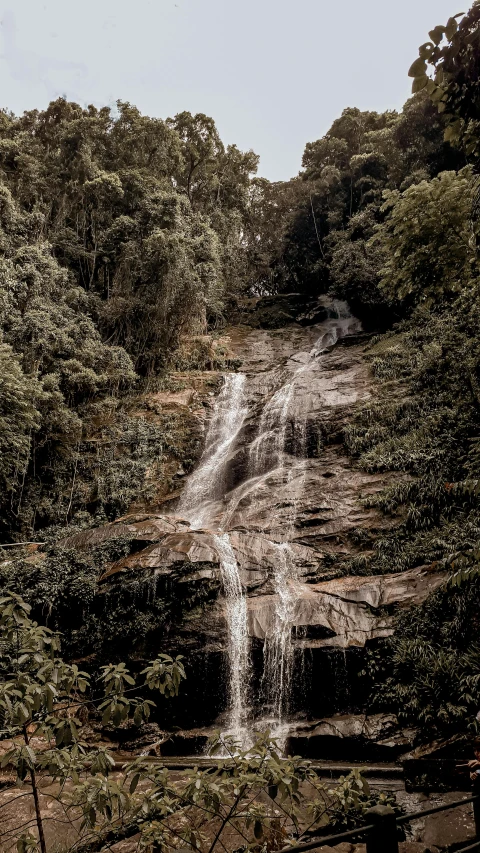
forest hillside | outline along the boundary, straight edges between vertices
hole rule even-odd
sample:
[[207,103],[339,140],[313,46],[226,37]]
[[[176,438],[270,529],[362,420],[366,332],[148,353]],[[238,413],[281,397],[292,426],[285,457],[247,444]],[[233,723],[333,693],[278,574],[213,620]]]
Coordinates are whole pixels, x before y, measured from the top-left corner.
[[[366,602],[376,618],[391,617],[396,629],[375,630],[345,673],[356,684],[341,709],[352,714],[392,714],[403,728],[415,729],[414,747],[436,739],[476,734],[480,707],[480,4],[433,29],[410,70],[413,94],[401,111],[378,113],[347,107],[323,137],[306,143],[299,175],[278,184],[256,176],[258,156],[223,143],[213,118],[182,112],[170,119],[144,117],[134,105],[119,101],[115,108],[87,107],[59,98],[44,109],[17,115],[0,111],[0,585],[4,593],[22,595],[38,622],[64,634],[64,656],[93,669],[126,657],[143,662],[153,645],[161,643],[173,654],[192,648],[191,707],[203,682],[210,692],[225,660],[225,637],[209,619],[223,588],[216,564],[196,530],[181,568],[162,552],[162,566],[138,555],[147,536],[140,527],[147,518],[165,535],[175,509],[175,536],[187,534],[177,517],[190,475],[201,457],[226,376],[254,375],[248,414],[238,429],[239,447],[229,455],[228,487],[233,491],[245,476],[247,451],[266,424],[271,435],[277,395],[285,386],[264,393],[255,376],[290,369],[297,351],[308,369],[326,351],[325,372],[355,372],[357,387],[340,418],[316,409],[311,399],[302,431],[285,415],[277,458],[303,456],[303,472],[326,458],[323,483],[341,466],[354,493],[356,520],[346,532],[327,534],[313,564],[303,560],[305,584],[343,583],[346,586],[417,570],[441,579],[408,606]],[[293,527],[299,563],[313,536],[313,507],[302,507]],[[242,583],[252,597],[262,582],[266,596],[279,593],[252,562]],[[338,320],[334,338],[320,350],[308,349],[320,324]],[[246,531],[254,537],[266,532],[263,516],[232,525],[238,544]],[[330,634],[308,625],[299,644],[323,649]],[[253,667],[261,667],[262,613],[251,632]],[[179,705],[160,723],[173,729],[194,727]],[[151,596],[140,572],[153,567],[162,581]],[[206,644],[212,646],[211,683],[200,665]]]

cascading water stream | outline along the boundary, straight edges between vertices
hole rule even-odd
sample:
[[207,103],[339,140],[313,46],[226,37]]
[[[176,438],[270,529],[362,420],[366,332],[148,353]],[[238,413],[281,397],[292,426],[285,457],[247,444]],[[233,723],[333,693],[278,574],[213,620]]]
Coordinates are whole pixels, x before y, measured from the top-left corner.
[[[265,714],[263,725],[268,724],[282,748],[287,732],[285,721],[289,711],[289,700],[294,651],[291,636],[295,618],[297,574],[293,551],[289,543],[294,537],[296,514],[295,499],[289,509],[281,543],[276,544],[277,562],[272,580],[276,601],[272,622],[264,643],[264,661],[262,681]],[[287,428],[291,418],[290,411],[297,381],[304,372],[309,370],[316,359],[350,331],[351,316],[347,306],[335,305],[337,318],[329,328],[325,329],[304,361],[293,374],[273,395],[262,411],[257,436],[250,447],[249,474],[253,479],[275,468],[280,481],[288,482],[293,475],[293,467],[285,451]],[[304,457],[306,453],[308,410],[304,408],[300,419],[296,418],[292,424],[292,445],[295,457]]]
[[[279,465],[283,464],[285,441],[290,407],[295,388],[295,384],[299,377],[308,370],[314,360],[320,356],[325,350],[334,345],[345,332],[345,324],[341,322],[352,318],[348,315],[339,319],[339,323],[324,331],[302,365],[295,370],[292,377],[275,392],[269,402],[264,406],[260,419],[258,433],[250,448],[250,476],[256,476]],[[300,444],[300,452],[304,450],[307,416],[305,412],[305,416],[301,422],[296,422],[293,428],[300,440],[294,444]]]
[[291,638],[291,627],[295,616],[296,600],[295,589],[292,577],[294,570],[293,556],[288,542],[277,546],[278,562],[275,574],[275,590],[277,598],[272,629],[265,640],[264,651],[264,669],[262,679],[262,691],[265,697],[267,716],[271,718],[275,731],[282,722],[288,710],[288,699],[292,672],[293,656],[293,648]]
[[236,558],[228,534],[224,533],[215,536],[215,541],[220,560],[228,630],[229,676],[229,702],[230,710],[227,734],[232,735],[236,740],[245,744],[248,739],[246,728],[247,714],[245,699],[248,681],[248,662],[249,652],[247,624],[247,610],[246,597],[242,588]]
[[294,387],[293,380],[278,389],[263,409],[260,420],[258,434],[250,449],[250,476],[256,476],[280,464],[283,456],[289,407]]
[[[211,508],[216,498],[222,495],[224,477],[230,454],[247,413],[244,403],[244,389],[246,377],[242,374],[227,374],[224,378],[224,385],[217,399],[214,414],[207,433],[206,446],[198,467],[189,478],[177,512],[188,520],[192,529],[200,529],[211,522]],[[228,643],[229,673],[228,701],[229,707],[228,731],[236,740],[245,741],[247,712],[245,698],[247,693],[249,648],[248,643],[246,596],[242,587],[237,561],[227,531],[214,534],[214,541],[219,559],[225,605]]]
[[190,522],[192,529],[198,529],[209,522],[210,518],[209,510],[215,499],[222,496],[225,472],[230,454],[248,411],[244,402],[244,394],[246,377],[242,374],[226,374],[221,392],[216,401],[215,410],[206,437],[206,446],[198,466],[189,477],[178,508],[178,513],[183,516]]
[[[274,476],[289,497],[282,505],[282,530],[276,541],[269,543],[276,553],[276,564],[271,579],[275,602],[264,645],[261,691],[264,702],[264,713],[259,725],[269,727],[281,746],[286,737],[294,653],[292,630],[295,623],[299,583],[294,545],[297,501],[303,488],[307,451],[308,402],[295,406],[296,416],[292,416],[293,403],[298,401],[298,391],[305,389],[299,381],[305,372],[316,369],[316,359],[342,337],[358,330],[359,324],[351,316],[346,305],[338,304],[336,318],[324,323],[321,334],[310,353],[299,353],[286,364],[276,379],[277,388],[262,408],[257,434],[248,451],[248,479],[236,486],[230,498],[226,501],[227,469],[248,412],[245,400],[246,377],[241,374],[227,374],[216,402],[213,416],[207,433],[205,449],[198,466],[188,480],[176,514],[188,520],[193,530],[208,528],[213,532],[213,541],[219,559],[225,607],[229,667],[228,692],[229,715],[225,731],[246,746],[250,740],[247,700],[250,680],[249,640],[247,626],[247,600],[241,581],[238,564],[228,531],[240,502],[265,487],[268,478]],[[288,440],[289,453],[285,449]]]

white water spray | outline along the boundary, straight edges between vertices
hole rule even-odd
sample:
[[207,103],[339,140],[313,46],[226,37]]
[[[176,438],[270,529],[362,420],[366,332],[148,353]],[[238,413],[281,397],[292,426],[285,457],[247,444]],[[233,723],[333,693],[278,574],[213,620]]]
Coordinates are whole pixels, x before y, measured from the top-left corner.
[[289,408],[294,388],[294,380],[282,386],[272,397],[263,410],[260,418],[258,434],[250,448],[250,470],[251,476],[255,476],[281,464],[283,457]]
[[189,477],[178,508],[178,514],[182,515],[190,522],[192,529],[197,529],[208,523],[210,506],[214,500],[223,494],[224,477],[230,452],[233,447],[248,411],[244,403],[245,374],[227,374],[224,379],[224,385],[216,401],[214,414],[207,433],[205,449],[197,468]]
[[[199,529],[207,525],[211,519],[211,508],[216,498],[222,496],[224,489],[224,479],[230,453],[241,429],[247,412],[244,402],[245,375],[240,374],[227,374],[225,378],[223,387],[216,401],[214,414],[207,433],[206,446],[198,467],[189,478],[177,512],[189,521],[192,529]],[[238,741],[244,742],[246,735],[246,699],[248,680],[248,664],[249,650],[246,597],[241,583],[237,561],[227,532],[221,532],[213,536],[219,560],[226,614],[229,669],[228,699],[229,703],[228,733]]]
[[[247,626],[247,602],[240,578],[239,569],[227,528],[243,492],[237,488],[236,500],[226,507],[219,523],[219,499],[225,498],[227,469],[248,412],[245,402],[245,376],[241,374],[227,374],[221,391],[216,401],[214,413],[206,436],[206,446],[198,467],[188,479],[177,513],[187,519],[194,530],[210,527],[215,531],[213,539],[219,560],[225,606],[229,673],[228,684],[229,714],[225,731],[245,746],[249,742],[248,723],[249,645]],[[299,467],[285,451],[290,421],[292,433],[291,446],[295,458],[305,458],[307,452],[308,408],[297,406],[297,417],[292,418],[293,401],[301,374],[314,368],[315,361],[341,338],[358,330],[361,325],[351,317],[345,304],[335,305],[337,316],[322,324],[321,333],[310,353],[300,354],[295,363],[290,362],[277,378],[278,388],[262,408],[257,436],[249,448],[249,479],[244,485],[245,493],[255,489],[255,483],[262,484],[269,472],[275,469],[278,479],[287,484]],[[293,667],[294,651],[291,634],[295,619],[297,595],[297,567],[291,542],[294,538],[297,511],[295,498],[288,512],[280,542],[274,543],[277,559],[272,578],[276,604],[264,647],[264,664],[262,686],[266,713],[261,722],[263,726],[268,725],[282,746],[288,733],[289,701]],[[298,485],[294,491],[298,500]]]
[[288,701],[293,662],[293,648],[291,638],[291,629],[295,615],[296,603],[295,575],[293,557],[289,543],[282,543],[277,548],[278,562],[274,577],[275,591],[277,598],[273,622],[271,630],[265,640],[264,653],[264,668],[262,680],[262,686],[266,701],[268,713],[272,715],[275,727],[281,722],[288,711]]
[[227,734],[232,735],[236,740],[244,744],[247,738],[246,725],[247,720],[246,699],[248,680],[248,666],[249,648],[247,626],[247,609],[246,600],[240,580],[237,561],[228,534],[224,533],[215,536],[215,541],[220,560],[223,589],[225,600],[228,635],[229,675],[229,717]]
[[[265,639],[262,684],[266,715],[261,722],[263,726],[268,725],[282,749],[288,732],[287,719],[289,712],[290,690],[294,658],[294,650],[291,637],[296,611],[296,600],[297,570],[290,542],[294,538],[296,515],[295,501],[291,506],[281,543],[276,546],[278,557],[272,579],[276,598],[275,610],[269,632]],[[289,467],[285,447],[288,424],[292,419],[292,450],[296,457],[305,457],[307,450],[307,435],[308,411],[302,408],[302,417],[291,418],[290,410],[296,387],[296,382],[304,372],[309,370],[318,357],[343,337],[358,329],[361,325],[352,318],[345,303],[334,305],[337,316],[325,325],[313,348],[293,374],[273,395],[264,408],[259,423],[258,435],[250,447],[249,469],[252,478],[275,469],[281,480],[287,482],[293,475],[293,465]],[[297,500],[299,495],[297,484],[296,492]]]

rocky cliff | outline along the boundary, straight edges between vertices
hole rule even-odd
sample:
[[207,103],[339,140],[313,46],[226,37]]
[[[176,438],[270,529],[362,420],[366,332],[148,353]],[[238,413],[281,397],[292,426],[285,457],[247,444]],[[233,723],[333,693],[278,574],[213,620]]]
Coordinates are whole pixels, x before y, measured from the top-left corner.
[[[232,722],[231,704],[240,704],[235,725],[273,723],[279,731],[300,718],[315,719],[326,714],[364,710],[366,698],[361,674],[365,646],[391,634],[397,609],[423,601],[443,580],[443,572],[434,566],[420,566],[402,574],[369,576],[353,574],[361,556],[368,556],[377,537],[400,521],[369,507],[369,499],[389,484],[389,475],[369,474],[359,469],[345,451],[342,434],[356,406],[367,403],[373,388],[364,353],[367,337],[344,305],[331,305],[325,300],[279,328],[256,328],[243,324],[228,329],[226,337],[231,359],[241,372],[232,396],[209,397],[206,388],[226,385],[218,371],[202,373],[200,386],[155,395],[157,412],[190,419],[206,437],[207,447],[194,476],[177,469],[169,494],[157,495],[156,505],[132,512],[109,525],[73,535],[63,542],[64,547],[87,551],[103,543],[120,539],[129,542],[126,553],[106,566],[99,583],[99,597],[111,602],[130,594],[148,610],[154,597],[174,597],[180,605],[155,629],[142,633],[130,654],[143,660],[159,642],[170,650],[187,653],[191,669],[184,698],[175,704],[171,720],[186,728]],[[227,562],[239,585],[229,593],[226,585],[225,541],[218,536],[228,537]]]

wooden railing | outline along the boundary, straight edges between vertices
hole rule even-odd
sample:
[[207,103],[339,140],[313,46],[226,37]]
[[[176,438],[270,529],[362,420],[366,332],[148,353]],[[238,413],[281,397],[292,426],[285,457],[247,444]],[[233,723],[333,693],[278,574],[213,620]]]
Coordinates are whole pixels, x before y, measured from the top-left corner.
[[334,846],[342,842],[356,839],[365,841],[367,853],[399,853],[398,838],[398,826],[426,816],[460,807],[466,804],[473,803],[476,839],[474,843],[457,850],[457,853],[467,853],[467,851],[480,851],[480,794],[450,803],[413,813],[397,816],[391,806],[376,806],[368,810],[366,814],[369,823],[357,828],[326,837],[320,837],[304,843],[283,848],[279,853],[301,853],[322,848],[324,846]]

